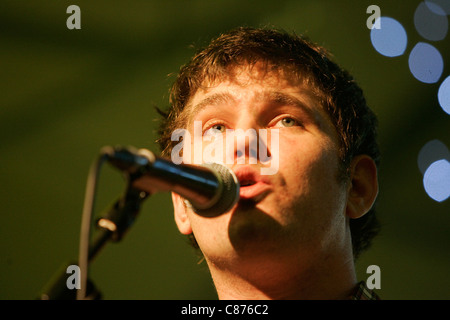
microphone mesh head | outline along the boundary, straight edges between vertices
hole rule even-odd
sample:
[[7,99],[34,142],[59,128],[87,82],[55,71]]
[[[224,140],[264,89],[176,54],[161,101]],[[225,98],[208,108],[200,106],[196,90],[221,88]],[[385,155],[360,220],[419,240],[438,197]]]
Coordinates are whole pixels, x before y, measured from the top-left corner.
[[222,186],[216,202],[212,204],[209,208],[205,208],[199,209],[192,206],[193,210],[198,214],[202,216],[209,217],[213,217],[218,216],[232,209],[239,199],[239,193],[240,185],[238,180],[236,176],[233,171],[224,165],[216,163],[212,163],[210,164],[203,164],[202,166],[206,167],[212,170],[216,175],[221,182]]

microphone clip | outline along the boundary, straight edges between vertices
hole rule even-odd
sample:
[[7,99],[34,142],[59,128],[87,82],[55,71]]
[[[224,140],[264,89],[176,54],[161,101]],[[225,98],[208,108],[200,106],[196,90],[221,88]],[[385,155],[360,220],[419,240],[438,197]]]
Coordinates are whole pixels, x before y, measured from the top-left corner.
[[141,209],[142,202],[148,197],[148,193],[134,188],[129,185],[124,193],[111,207],[104,215],[98,219],[96,223],[97,227],[105,230],[111,232],[110,238],[113,242],[117,242],[121,240],[130,226],[132,225]]

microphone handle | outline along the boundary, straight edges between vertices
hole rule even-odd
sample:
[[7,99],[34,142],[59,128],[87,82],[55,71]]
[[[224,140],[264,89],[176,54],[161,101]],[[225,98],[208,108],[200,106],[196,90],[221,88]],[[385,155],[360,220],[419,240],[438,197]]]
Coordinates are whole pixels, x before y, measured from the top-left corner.
[[221,181],[212,170],[205,167],[189,165],[177,165],[168,160],[161,158],[156,158],[154,162],[145,169],[145,174],[138,173],[131,177],[133,187],[147,192],[151,194],[160,191],[172,191],[189,200],[195,207],[202,208],[207,207],[216,201],[221,192]]

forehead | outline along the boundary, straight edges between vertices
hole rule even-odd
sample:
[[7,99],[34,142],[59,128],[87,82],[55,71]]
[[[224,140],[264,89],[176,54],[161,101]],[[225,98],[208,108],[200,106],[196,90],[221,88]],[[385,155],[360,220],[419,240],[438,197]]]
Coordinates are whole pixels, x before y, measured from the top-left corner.
[[278,104],[297,105],[301,105],[312,112],[319,113],[324,117],[329,118],[322,106],[321,101],[323,101],[321,92],[317,90],[308,77],[304,77],[292,74],[279,67],[275,68],[270,68],[267,64],[257,63],[258,64],[229,68],[225,74],[204,80],[202,84],[190,98],[185,108],[185,116],[187,116],[188,122],[199,112],[207,106],[224,105],[240,102],[264,102]]
[[215,95],[215,102],[231,102],[226,100],[226,94],[221,97],[216,92],[227,91],[232,91],[234,97],[238,99],[244,96],[257,95],[254,97],[259,99],[270,98],[275,98],[273,93],[280,92],[289,92],[299,94],[312,100],[320,100],[317,92],[306,77],[300,77],[289,74],[280,68],[270,68],[267,64],[257,63],[256,64],[237,67],[229,67],[226,72],[219,75],[212,76],[205,78],[201,86],[193,93],[186,106],[185,110],[189,110],[191,114],[195,112],[198,107],[213,101],[208,101],[209,96]]

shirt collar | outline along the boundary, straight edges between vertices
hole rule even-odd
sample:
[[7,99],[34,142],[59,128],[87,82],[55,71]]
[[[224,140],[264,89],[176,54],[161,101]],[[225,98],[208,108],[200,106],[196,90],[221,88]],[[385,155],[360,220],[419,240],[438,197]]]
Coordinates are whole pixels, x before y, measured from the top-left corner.
[[355,290],[353,295],[350,296],[350,300],[380,300],[380,298],[374,291],[374,290],[369,289],[364,281],[360,281],[362,282],[359,282]]

